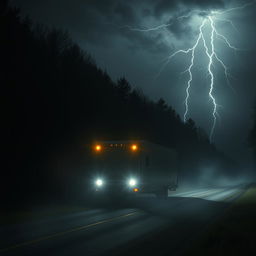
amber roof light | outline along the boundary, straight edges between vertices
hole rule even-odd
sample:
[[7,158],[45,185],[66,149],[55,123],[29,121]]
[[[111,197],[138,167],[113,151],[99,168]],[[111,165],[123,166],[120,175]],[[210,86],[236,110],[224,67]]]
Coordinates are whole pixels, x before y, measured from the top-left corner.
[[100,145],[96,145],[95,147],[95,151],[99,151],[98,152],[102,150],[102,146]]
[[134,151],[138,150],[138,146],[136,144],[132,144],[134,145],[131,145],[131,150]]

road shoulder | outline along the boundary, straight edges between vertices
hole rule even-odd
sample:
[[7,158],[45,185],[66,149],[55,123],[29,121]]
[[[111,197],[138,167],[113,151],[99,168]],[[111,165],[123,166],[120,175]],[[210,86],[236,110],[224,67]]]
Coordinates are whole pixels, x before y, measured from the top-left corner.
[[253,251],[256,255],[256,245],[255,241],[256,233],[256,185],[254,184],[247,189],[244,194],[240,197],[227,209],[225,213],[215,224],[211,225],[206,233],[194,244],[193,248],[186,252],[185,255],[198,255],[196,256],[205,255],[213,256],[220,255],[244,255],[251,254]]

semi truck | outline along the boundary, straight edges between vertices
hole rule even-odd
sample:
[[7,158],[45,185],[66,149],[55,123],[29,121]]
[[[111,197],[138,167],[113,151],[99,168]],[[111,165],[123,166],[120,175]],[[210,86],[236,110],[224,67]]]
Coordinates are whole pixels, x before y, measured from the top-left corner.
[[174,149],[163,146],[143,140],[139,140],[135,141],[131,140],[116,140],[112,141],[98,141],[97,143],[93,143],[92,148],[93,162],[91,187],[96,194],[111,194],[116,196],[123,194],[130,194],[153,193],[160,197],[168,197],[168,190],[176,190],[178,183],[178,167],[177,154]]

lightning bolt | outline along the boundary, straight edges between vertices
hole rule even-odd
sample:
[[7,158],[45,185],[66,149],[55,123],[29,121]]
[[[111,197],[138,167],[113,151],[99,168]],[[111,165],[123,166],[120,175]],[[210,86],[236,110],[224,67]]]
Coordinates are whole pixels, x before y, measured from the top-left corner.
[[[189,105],[188,103],[190,95],[190,90],[193,79],[192,69],[194,65],[195,51],[199,44],[201,40],[202,40],[206,56],[208,57],[208,63],[207,70],[209,74],[210,78],[209,97],[213,105],[212,115],[213,119],[213,123],[210,132],[210,142],[213,136],[216,124],[218,114],[217,109],[218,105],[213,93],[214,89],[214,81],[215,83],[213,68],[214,59],[219,62],[224,71],[227,81],[228,79],[228,68],[217,54],[215,50],[215,39],[216,37],[224,41],[227,46],[233,50],[239,50],[232,45],[226,37],[218,32],[215,26],[214,20],[211,16],[207,16],[207,18],[204,18],[199,28],[199,32],[195,43],[192,47],[185,50],[179,50],[175,52],[169,56],[166,64],[168,64],[172,58],[181,53],[186,54],[191,53],[190,65],[189,65],[188,69],[183,72],[189,72],[189,78],[187,82],[186,90],[185,103],[185,111],[183,117],[184,122],[186,122],[189,109]],[[207,44],[203,29],[208,22],[211,30],[210,37],[210,50]]]
[[[213,137],[216,125],[218,115],[218,106],[217,101],[214,94],[215,82],[214,67],[214,63],[217,62],[223,69],[226,80],[228,84],[230,75],[228,71],[229,69],[224,62],[218,55],[216,51],[216,40],[223,41],[224,45],[233,51],[241,50],[236,47],[231,43],[229,41],[226,36],[217,31],[216,25],[216,21],[221,21],[226,23],[230,25],[234,29],[238,31],[232,21],[221,16],[228,13],[243,9],[256,3],[255,0],[240,6],[235,7],[222,11],[210,11],[207,16],[202,17],[202,21],[199,27],[199,31],[196,39],[194,44],[191,48],[185,49],[180,49],[176,51],[167,57],[164,64],[160,70],[159,75],[163,70],[176,55],[183,54],[190,56],[190,63],[187,69],[183,73],[188,73],[188,79],[186,84],[185,97],[184,106],[185,104],[185,111],[183,117],[183,121],[187,122],[189,110],[189,105],[190,91],[193,80],[193,70],[195,57],[195,51],[199,46],[201,41],[203,46],[204,52],[208,60],[207,71],[210,78],[210,82],[208,94],[210,100],[212,104],[212,117],[213,119],[209,137],[211,143]],[[169,27],[174,23],[166,23],[155,27],[141,29],[137,28],[132,28],[127,26],[130,30],[142,32],[146,32],[155,31]],[[179,20],[189,18],[193,14],[197,14],[200,16],[201,11],[197,10],[192,10],[186,15],[181,16],[176,19]],[[207,43],[206,35],[203,29],[207,26],[210,30],[210,37]]]
[[197,47],[200,41],[203,36],[203,32],[202,30],[205,24],[206,20],[204,20],[200,26],[200,31],[196,41],[192,48],[191,48],[184,50],[179,50],[175,52],[171,55],[169,56],[166,64],[168,64],[170,60],[178,54],[180,53],[187,54],[191,53],[191,59],[189,67],[182,73],[184,73],[188,72],[189,74],[189,79],[187,83],[186,91],[185,104],[185,112],[183,118],[184,122],[188,121],[187,120],[188,108],[188,102],[190,94],[189,93],[191,85],[191,83],[193,79],[192,69],[194,65],[195,54],[195,50]]
[[216,31],[213,20],[209,15],[208,19],[209,18],[211,25],[211,55],[209,52],[205,43],[205,39],[204,42],[204,46],[206,50],[206,53],[209,59],[208,70],[209,73],[211,78],[210,88],[209,92],[209,96],[212,101],[213,105],[213,113],[212,111],[213,119],[213,124],[210,133],[210,141],[212,141],[212,138],[216,123],[217,108],[217,105],[215,97],[213,96],[214,82],[214,77],[212,69],[213,61],[213,57],[215,56],[217,60],[221,63],[225,70],[225,74],[227,69],[223,62],[218,58],[216,52],[215,53],[214,38],[214,31],[216,34]]
[[241,10],[245,8],[255,4],[256,2],[256,0],[252,0],[254,1],[251,1],[247,3],[244,4],[244,5],[233,7],[223,11],[212,11],[211,13],[216,15],[220,15],[224,14],[238,10]]
[[128,26],[124,26],[127,28],[128,28],[133,31],[145,32],[149,32],[154,31],[168,27],[174,24],[172,23],[168,23],[166,24],[162,24],[158,26],[150,28],[136,28]]

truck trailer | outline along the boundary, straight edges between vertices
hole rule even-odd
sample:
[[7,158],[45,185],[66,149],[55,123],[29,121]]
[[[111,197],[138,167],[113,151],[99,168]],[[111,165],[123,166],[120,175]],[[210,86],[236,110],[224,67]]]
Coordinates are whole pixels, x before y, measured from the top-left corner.
[[117,195],[126,194],[153,193],[160,197],[168,197],[168,190],[176,190],[178,183],[178,164],[176,150],[143,140],[131,141],[132,140],[114,141],[99,141],[92,145],[92,154],[93,158],[92,177],[91,187],[95,193],[102,194],[108,194]]

